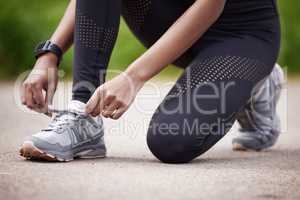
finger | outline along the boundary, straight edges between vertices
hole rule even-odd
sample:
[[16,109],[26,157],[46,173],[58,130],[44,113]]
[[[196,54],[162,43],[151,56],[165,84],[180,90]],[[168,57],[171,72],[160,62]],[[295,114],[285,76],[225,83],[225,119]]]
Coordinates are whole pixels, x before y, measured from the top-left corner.
[[100,104],[99,106],[100,100],[94,109],[90,114],[94,117],[95,117],[99,115],[100,115],[101,111],[100,113]]
[[99,104],[100,113],[101,113],[106,109],[112,104],[114,103],[116,97],[111,95],[109,95],[107,96],[100,101]]
[[33,109],[35,105],[33,98],[33,94],[29,86],[28,85],[25,89],[25,98],[26,104],[28,108]]
[[44,97],[42,93],[42,87],[36,86],[35,85],[32,89],[33,94],[33,98],[37,105],[41,108],[43,108],[45,105],[45,101]]
[[34,110],[40,113],[43,113],[47,112],[47,108],[45,104],[45,99],[42,92],[42,88],[37,87],[33,87],[32,89],[33,95],[33,99],[35,103],[35,105]]
[[98,103],[101,99],[101,96],[103,96],[104,91],[101,90],[103,89],[98,88],[94,93],[87,103],[86,108],[86,113],[91,114],[97,107]]
[[34,96],[33,87],[31,87],[27,90],[26,94],[30,94],[25,98],[27,99],[26,102],[27,107],[37,112],[42,113],[43,111],[43,109],[41,109],[39,104],[35,101]]
[[115,120],[118,119],[126,112],[128,108],[126,107],[122,107],[118,108],[118,109],[115,113],[114,112],[111,118]]
[[113,102],[103,110],[102,114],[103,116],[108,118],[109,117],[111,118],[114,112],[120,107],[121,107],[121,103],[119,101],[115,101]]
[[108,97],[104,97],[100,98],[100,99],[97,105],[92,112],[92,116],[97,116],[101,113],[102,113],[104,109],[105,109],[112,104],[115,98],[112,96],[106,96]]

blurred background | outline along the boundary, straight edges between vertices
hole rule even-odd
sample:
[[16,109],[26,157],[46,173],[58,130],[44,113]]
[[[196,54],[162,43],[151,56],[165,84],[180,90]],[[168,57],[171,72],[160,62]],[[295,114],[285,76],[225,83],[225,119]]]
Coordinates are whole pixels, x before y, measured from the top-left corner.
[[[32,51],[38,42],[48,39],[58,23],[63,14],[68,2],[67,0],[36,0],[25,1],[15,0],[6,1],[0,0],[0,79],[12,79],[25,70],[31,68],[34,63]],[[281,15],[282,33],[282,45],[279,62],[282,66],[288,69],[289,75],[300,74],[300,69],[298,66],[300,47],[300,26],[298,25],[300,17],[300,2],[296,1],[292,3],[290,1],[278,0]],[[130,32],[122,20],[117,44],[110,63],[110,67],[114,69],[123,69],[145,50]],[[67,75],[71,75],[72,57],[72,51],[69,51],[63,61],[62,68],[66,71]],[[174,67],[170,67],[165,70],[163,74],[171,76],[181,72]]]

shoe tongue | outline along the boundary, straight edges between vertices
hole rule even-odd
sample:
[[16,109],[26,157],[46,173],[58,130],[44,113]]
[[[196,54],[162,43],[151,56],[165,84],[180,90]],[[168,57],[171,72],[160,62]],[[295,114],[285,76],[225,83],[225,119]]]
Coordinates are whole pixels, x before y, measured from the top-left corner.
[[72,100],[72,102],[71,100],[68,106],[68,110],[71,111],[78,113],[84,113],[85,111],[86,104],[82,102],[76,100]]

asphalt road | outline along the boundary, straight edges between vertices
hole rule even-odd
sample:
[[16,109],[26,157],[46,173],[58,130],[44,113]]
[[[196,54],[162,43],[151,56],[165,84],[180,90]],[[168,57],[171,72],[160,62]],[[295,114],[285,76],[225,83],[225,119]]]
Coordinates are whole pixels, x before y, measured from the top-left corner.
[[[117,122],[106,120],[106,139],[108,150],[108,158],[93,160],[78,160],[68,163],[54,163],[25,161],[18,154],[18,149],[25,137],[30,135],[47,125],[49,119],[41,115],[25,112],[17,104],[14,98],[14,89],[12,83],[0,83],[0,199],[7,200],[20,199],[24,200],[57,199],[142,199],[220,199],[225,200],[246,199],[289,199],[300,200],[300,136],[299,132],[300,126],[299,116],[300,112],[300,81],[291,80],[285,90],[279,108],[284,131],[275,147],[270,150],[262,152],[232,152],[231,147],[231,139],[236,133],[236,127],[220,142],[211,150],[190,164],[178,165],[171,165],[159,163],[151,154],[147,148],[145,140],[146,128],[154,108],[157,106],[160,98],[149,98],[149,92],[153,91],[150,86],[143,91],[143,107],[138,99],[135,104],[123,118]],[[141,114],[141,108],[145,109]]]

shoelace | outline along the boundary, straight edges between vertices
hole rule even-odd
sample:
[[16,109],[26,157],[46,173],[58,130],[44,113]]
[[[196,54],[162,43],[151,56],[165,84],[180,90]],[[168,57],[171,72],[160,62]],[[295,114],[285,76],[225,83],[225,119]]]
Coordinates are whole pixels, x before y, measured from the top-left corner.
[[49,109],[49,113],[50,112],[55,115],[54,116],[51,122],[49,123],[48,128],[43,130],[44,131],[54,131],[58,133],[60,133],[60,130],[62,130],[67,127],[68,128],[70,128],[72,125],[73,124],[83,117],[87,116],[82,113],[78,113],[70,110],[63,110],[53,109]]
[[[47,129],[43,129],[42,131],[52,131],[58,134],[60,134],[64,132],[72,132],[76,131],[76,135],[77,134],[81,135],[81,138],[85,138],[90,136],[86,135],[86,131],[80,131],[75,127],[72,125],[78,124],[80,120],[86,120],[90,116],[84,112],[80,112],[72,110],[61,110],[57,109],[49,108],[49,113],[55,114],[52,120],[49,124]],[[96,128],[96,129],[100,130],[97,128]],[[75,129],[72,128],[74,127]]]

